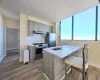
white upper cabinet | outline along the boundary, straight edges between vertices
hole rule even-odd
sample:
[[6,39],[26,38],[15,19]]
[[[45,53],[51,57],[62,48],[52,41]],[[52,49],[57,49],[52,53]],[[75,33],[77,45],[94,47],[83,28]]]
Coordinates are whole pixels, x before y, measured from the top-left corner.
[[36,21],[34,24],[34,29],[33,30],[39,31],[39,25]]
[[44,27],[44,32],[46,35],[47,29],[46,24]]
[[29,36],[33,35],[33,30],[38,31],[40,31],[44,33],[49,32],[51,32],[51,27],[47,25],[36,22],[32,21],[29,20],[29,33],[28,31],[29,35]]
[[28,21],[28,35],[31,36],[32,36],[33,33],[34,23],[33,21]]
[[44,24],[39,23],[39,31],[45,32],[44,31]]

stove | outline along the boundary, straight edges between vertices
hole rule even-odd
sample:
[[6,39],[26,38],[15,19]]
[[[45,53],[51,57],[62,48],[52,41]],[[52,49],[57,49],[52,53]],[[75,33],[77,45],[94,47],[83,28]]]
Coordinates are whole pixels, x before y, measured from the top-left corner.
[[42,58],[43,58],[43,52],[42,54],[43,49],[48,47],[48,44],[42,43],[37,43],[33,44],[35,48],[35,60]]

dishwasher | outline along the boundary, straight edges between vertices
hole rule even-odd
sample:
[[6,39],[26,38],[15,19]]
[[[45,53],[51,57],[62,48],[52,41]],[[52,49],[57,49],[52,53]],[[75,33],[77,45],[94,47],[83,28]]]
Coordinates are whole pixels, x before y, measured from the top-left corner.
[[30,61],[34,61],[35,60],[36,50],[34,45],[30,45],[28,46],[29,50],[29,59]]

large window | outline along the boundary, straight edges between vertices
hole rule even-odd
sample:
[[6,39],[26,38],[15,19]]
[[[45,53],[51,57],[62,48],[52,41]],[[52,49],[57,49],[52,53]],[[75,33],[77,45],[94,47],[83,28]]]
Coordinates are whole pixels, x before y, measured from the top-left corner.
[[75,15],[72,17],[70,17],[66,19],[61,21],[61,37],[62,39],[73,40],[100,40],[100,3],[98,6],[94,7],[80,13]]
[[98,6],[98,37],[97,37],[99,41],[100,39],[100,3]]
[[83,12],[80,13],[74,16],[74,40],[95,40],[95,29],[96,15],[96,8],[94,8],[96,7],[92,8]]
[[72,39],[72,17],[65,19],[61,21],[61,39],[65,39],[70,40]]

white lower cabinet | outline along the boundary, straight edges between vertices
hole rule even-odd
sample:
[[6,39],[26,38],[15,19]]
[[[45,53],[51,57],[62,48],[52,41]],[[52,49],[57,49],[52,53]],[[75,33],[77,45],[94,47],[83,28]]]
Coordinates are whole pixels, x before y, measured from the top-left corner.
[[31,61],[35,60],[36,53],[36,49],[34,45],[30,45],[32,46],[29,45],[29,59]]

